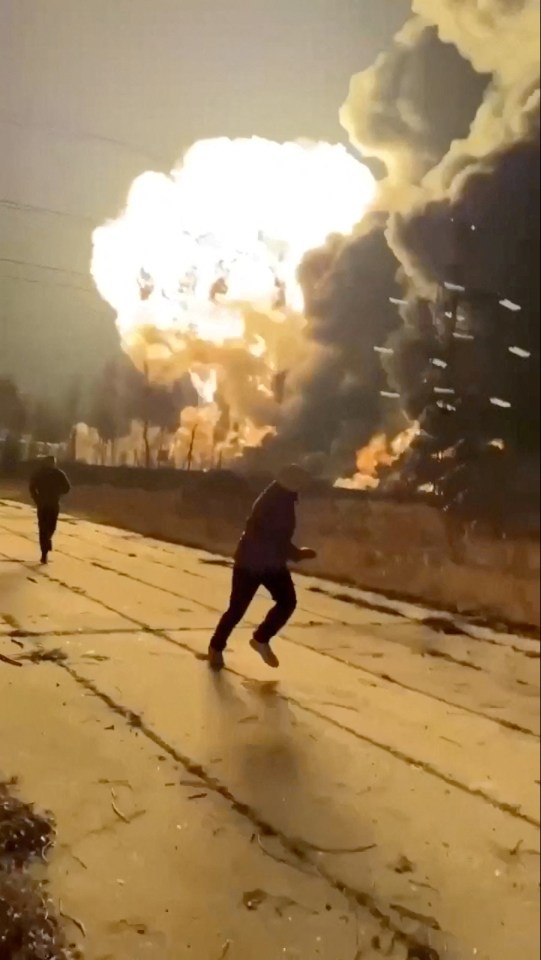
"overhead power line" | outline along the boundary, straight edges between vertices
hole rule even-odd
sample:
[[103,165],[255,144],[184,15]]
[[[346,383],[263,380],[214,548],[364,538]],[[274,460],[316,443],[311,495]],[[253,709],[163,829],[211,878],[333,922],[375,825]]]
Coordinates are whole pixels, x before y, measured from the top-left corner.
[[77,214],[52,208],[14,201],[0,198],[0,206],[6,209],[24,213],[39,214],[59,217],[83,222],[88,224],[93,227],[99,225],[98,219],[91,218],[83,214]]
[[[87,280],[90,279],[89,274],[82,271],[79,271],[68,268],[54,266],[36,262],[13,258],[0,257],[0,263],[7,263],[7,264],[43,270],[55,273],[59,273],[68,274],[74,276],[82,277]],[[94,286],[89,286],[88,289],[94,289]]]
[[26,277],[10,275],[0,275],[0,282],[5,281],[16,282],[30,284],[34,284],[42,286],[51,286],[69,289],[76,290],[91,294],[97,294],[97,290],[73,284],[69,284],[51,280],[40,280]]
[[56,124],[40,122],[30,119],[26,120],[0,110],[0,122],[23,129],[35,129],[40,130],[50,135],[83,142],[92,142],[101,143],[107,146],[119,148],[127,152],[138,156],[167,169],[171,168],[171,160],[154,155],[144,147],[118,139],[86,131],[79,130]]

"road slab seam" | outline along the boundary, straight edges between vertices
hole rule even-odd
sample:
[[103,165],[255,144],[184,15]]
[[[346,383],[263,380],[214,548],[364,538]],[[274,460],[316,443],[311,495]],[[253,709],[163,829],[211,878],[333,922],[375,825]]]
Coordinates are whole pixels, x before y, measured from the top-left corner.
[[[420,689],[405,683],[387,674],[383,674],[324,651],[319,650],[289,636],[286,629],[283,635],[284,639],[291,644],[320,655],[384,682],[392,684],[422,697],[436,701],[499,725],[504,728],[539,740],[540,736],[535,731],[500,717],[493,716]],[[181,593],[160,587],[100,563],[93,564],[105,572],[110,572],[129,580],[169,594],[180,601],[188,600],[205,610],[215,613],[219,612],[219,608],[209,606],[199,601],[195,601]],[[482,672],[481,668],[466,662],[457,660],[444,654],[431,654],[441,659],[447,660],[460,666]],[[85,564],[85,560],[60,549],[58,553],[70,559]],[[126,619],[132,619],[112,608],[107,607],[108,610],[122,616]],[[86,592],[87,597],[95,602],[101,602]],[[15,534],[29,541],[32,539],[24,534]],[[66,584],[60,581],[54,581],[67,588],[73,590]]]
[[[471,796],[476,797],[505,813],[538,829],[541,827],[541,822],[523,812],[519,807],[500,801],[479,789],[474,789],[439,770],[430,763],[411,757],[394,747],[384,744],[358,732],[292,697],[278,694],[281,699],[289,703],[327,723],[384,752],[403,763],[416,768]],[[149,634],[181,649],[198,659],[202,659],[201,655],[190,646],[135,619],[127,614],[123,614],[100,599],[94,598],[85,591],[71,587],[63,581],[39,571],[39,575],[46,580],[50,580],[76,595],[83,595],[99,604],[110,612],[121,616]],[[229,672],[244,680],[251,679],[241,673],[229,668]],[[317,656],[310,647],[309,652]]]

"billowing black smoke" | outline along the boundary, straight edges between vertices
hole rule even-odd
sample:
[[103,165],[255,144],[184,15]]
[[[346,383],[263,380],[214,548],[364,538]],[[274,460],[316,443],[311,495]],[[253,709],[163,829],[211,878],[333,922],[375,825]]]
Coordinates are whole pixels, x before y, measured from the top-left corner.
[[[521,454],[539,450],[539,16],[530,0],[490,0],[482,14],[475,0],[413,0],[414,17],[398,36],[392,49],[355,80],[341,118],[357,148],[384,168],[373,223],[361,226],[362,235],[338,246],[337,240],[307,258],[300,273],[308,303],[310,350],[304,370],[292,372],[287,383],[287,430],[307,452],[319,447],[325,454],[349,444],[350,453],[383,425],[390,436],[397,431],[400,411],[420,421],[423,431],[416,450],[418,483],[446,469],[457,448],[473,451],[504,449]],[[388,301],[398,297],[406,302],[400,309]]]
[[346,243],[340,238],[331,238],[326,248],[310,253],[302,264],[299,275],[306,302],[308,322],[308,348],[304,360],[291,371],[286,382],[280,438],[306,453],[325,452],[347,467],[354,467],[354,451],[367,442],[382,415],[381,392],[386,388],[386,377],[380,362],[380,354],[376,351],[398,325],[399,317],[389,298],[399,294],[396,278],[398,263],[385,240],[382,221],[378,220],[368,226],[364,234]]
[[[537,265],[539,261],[539,137],[532,133],[531,138],[502,150],[490,163],[475,167],[462,181],[453,199],[447,198],[431,203],[410,218],[398,218],[394,225],[395,236],[425,281],[436,285],[441,294],[434,304],[415,299],[404,309],[405,325],[393,340],[394,352],[386,359],[390,380],[401,395],[409,415],[419,419],[424,430],[409,464],[416,466],[411,478],[418,483],[445,483],[448,472],[454,468],[457,456],[444,458],[445,451],[462,449],[472,471],[493,465],[494,451],[502,446],[510,465],[539,454],[539,386],[540,310]],[[462,469],[465,484],[473,482]]]

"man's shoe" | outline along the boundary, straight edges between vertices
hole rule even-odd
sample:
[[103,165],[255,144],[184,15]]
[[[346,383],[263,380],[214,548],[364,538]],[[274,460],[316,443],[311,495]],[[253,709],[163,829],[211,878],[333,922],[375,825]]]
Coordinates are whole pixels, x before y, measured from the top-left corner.
[[224,657],[222,652],[210,647],[209,646],[208,657],[209,668],[215,672],[219,672],[223,670],[225,666],[225,662]]
[[258,653],[265,663],[271,668],[276,669],[280,666],[279,660],[268,643],[259,642],[255,637],[250,641],[250,645],[254,651]]
[[41,559],[40,561],[42,565],[47,565],[48,563],[48,557],[46,553],[44,553],[41,555]]

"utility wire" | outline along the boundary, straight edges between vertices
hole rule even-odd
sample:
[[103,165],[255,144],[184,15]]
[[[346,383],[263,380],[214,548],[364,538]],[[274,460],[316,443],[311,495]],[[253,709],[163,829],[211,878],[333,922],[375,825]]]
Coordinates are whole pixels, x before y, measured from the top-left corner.
[[51,208],[8,200],[0,198],[0,207],[10,210],[19,212],[28,213],[42,214],[84,222],[94,227],[100,224],[98,220],[82,214],[76,214]]
[[[58,267],[41,263],[13,258],[0,257],[0,263],[6,263],[12,265],[27,267],[34,269],[39,269],[57,273],[69,274],[75,276],[81,277],[88,280],[90,275],[82,271],[78,271],[68,268]],[[90,286],[88,289],[92,289]]]
[[34,120],[23,120],[4,111],[0,111],[0,122],[23,129],[36,129],[50,134],[68,139],[84,142],[94,142],[118,148],[143,158],[169,170],[172,166],[171,161],[154,155],[145,148],[122,140],[98,134],[49,123],[38,122]]

